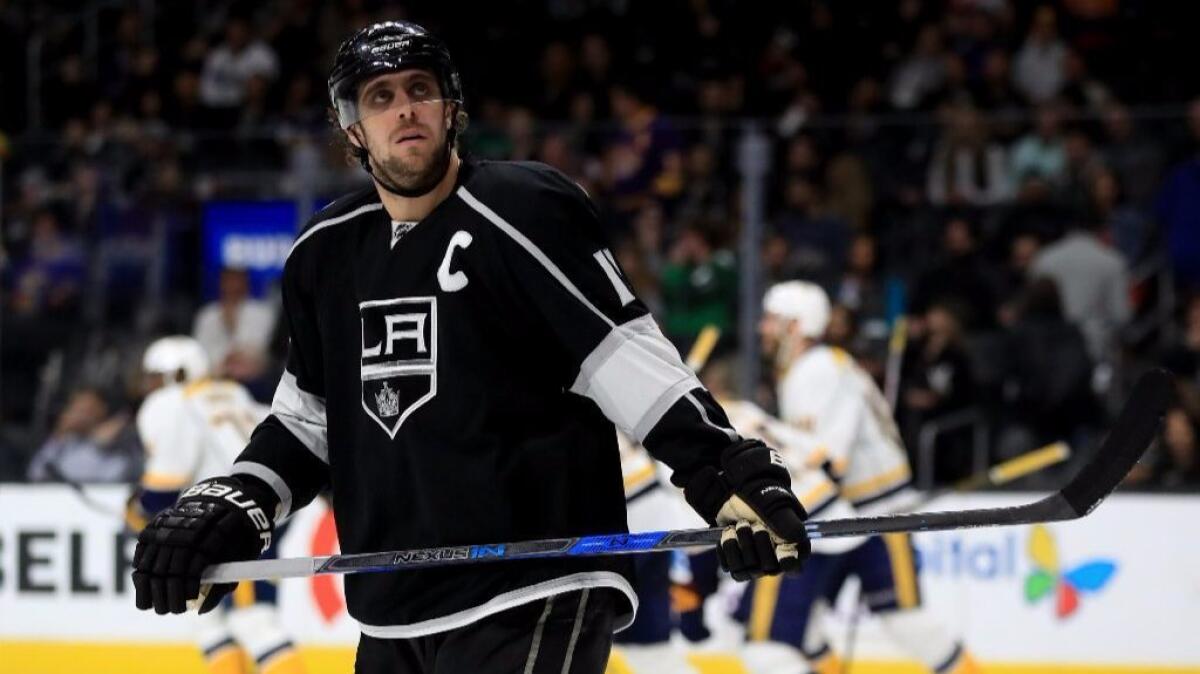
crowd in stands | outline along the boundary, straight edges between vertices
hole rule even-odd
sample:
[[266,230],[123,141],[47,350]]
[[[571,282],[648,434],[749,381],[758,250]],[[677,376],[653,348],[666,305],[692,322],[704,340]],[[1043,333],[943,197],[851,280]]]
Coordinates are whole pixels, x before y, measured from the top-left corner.
[[[929,422],[967,413],[986,427],[992,461],[1059,439],[1092,444],[1132,379],[1143,368],[1164,364],[1179,375],[1181,393],[1156,450],[1129,479],[1134,484],[1195,490],[1200,474],[1200,73],[1186,66],[1188,4],[1122,0],[901,0],[893,3],[759,2],[751,12],[732,0],[553,0],[472,5],[469,19],[419,4],[365,0],[177,1],[169,3],[13,3],[0,0],[0,112],[2,332],[0,336],[0,479],[124,479],[137,472],[128,421],[140,397],[136,377],[140,348],[156,335],[183,331],[199,338],[220,370],[268,401],[285,347],[273,299],[251,297],[243,271],[224,271],[215,297],[203,298],[200,268],[201,208],[207,199],[282,197],[318,202],[366,179],[332,139],[323,80],[338,43],[354,29],[385,17],[417,20],[445,37],[463,74],[470,122],[461,147],[472,158],[544,161],[569,174],[594,197],[622,268],[672,340],[685,350],[703,325],[723,328],[723,350],[751,347],[736,343],[740,262],[756,254],[765,284],[791,278],[816,279],[837,303],[828,339],[852,352],[883,381],[889,357],[900,360],[895,412],[912,452]],[[770,138],[766,223],[760,251],[738,250],[744,218],[738,147],[751,124]],[[967,471],[975,438],[965,425],[936,438],[939,481]],[[893,340],[901,316],[907,340]]]

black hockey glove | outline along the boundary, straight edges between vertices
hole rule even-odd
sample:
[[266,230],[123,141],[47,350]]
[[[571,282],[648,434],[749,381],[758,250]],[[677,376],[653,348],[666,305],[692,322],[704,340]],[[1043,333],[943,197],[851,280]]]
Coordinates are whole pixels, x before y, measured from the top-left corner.
[[[159,513],[140,533],[134,555],[132,576],[138,610],[153,609],[159,614],[185,612],[188,601],[199,598],[201,573],[209,564],[256,559],[271,543],[274,524],[271,516],[276,506],[273,496],[247,487],[241,480],[231,477],[217,477],[198,483],[185,491],[175,505]],[[232,591],[237,584],[218,584],[209,589],[199,608],[199,613],[204,613],[216,607],[224,596]]]
[[721,472],[708,466],[691,476],[684,488],[687,501],[713,525],[728,525],[717,549],[722,566],[737,580],[748,580],[757,576],[799,571],[812,550],[803,525],[808,514],[790,489],[791,476],[778,453],[757,440],[743,440],[725,449],[721,457]]

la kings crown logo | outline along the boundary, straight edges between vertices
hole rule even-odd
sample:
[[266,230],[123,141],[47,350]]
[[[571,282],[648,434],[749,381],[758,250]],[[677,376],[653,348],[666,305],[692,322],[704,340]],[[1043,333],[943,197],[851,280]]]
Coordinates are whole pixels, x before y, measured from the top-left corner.
[[412,297],[362,302],[359,306],[362,333],[360,371],[363,409],[390,437],[394,438],[404,421],[422,405],[434,397],[437,391],[437,312],[436,297]]

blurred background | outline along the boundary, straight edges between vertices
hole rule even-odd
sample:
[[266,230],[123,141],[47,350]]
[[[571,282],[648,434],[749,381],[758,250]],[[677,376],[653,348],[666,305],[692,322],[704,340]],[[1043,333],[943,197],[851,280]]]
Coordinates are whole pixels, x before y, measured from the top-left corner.
[[[1161,439],[1127,481],[1126,489],[1196,493],[1200,483],[1200,69],[1194,68],[1195,4],[1144,0],[900,0],[888,2],[681,0],[524,0],[459,6],[365,0],[0,2],[0,280],[0,482],[55,481],[54,458],[78,451],[101,457],[86,481],[126,484],[140,476],[142,451],[131,423],[139,403],[138,366],[144,345],[165,333],[193,334],[223,372],[269,402],[285,350],[275,283],[294,234],[314,210],[366,179],[333,140],[324,85],[333,52],[347,34],[373,21],[406,17],[444,37],[463,76],[470,122],[461,150],[475,158],[537,160],[556,166],[585,187],[599,207],[617,259],[670,338],[685,352],[706,324],[722,330],[716,355],[737,361],[742,394],[772,408],[755,332],[764,288],[780,280],[804,278],[824,285],[837,305],[827,340],[848,349],[889,391],[920,487],[931,488],[1052,441],[1069,440],[1076,462],[1085,460],[1140,371],[1162,365],[1177,373],[1179,394]],[[1017,487],[1056,485],[1067,466]]]

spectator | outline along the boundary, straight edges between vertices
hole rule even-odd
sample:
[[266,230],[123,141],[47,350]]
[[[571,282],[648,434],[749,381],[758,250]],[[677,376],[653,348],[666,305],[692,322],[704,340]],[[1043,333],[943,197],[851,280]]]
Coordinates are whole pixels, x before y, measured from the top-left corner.
[[1068,50],[1058,33],[1056,12],[1050,5],[1043,5],[1036,9],[1026,40],[1015,56],[1013,77],[1015,86],[1028,100],[1036,104],[1046,103],[1058,95],[1066,81],[1066,65]]
[[1091,116],[1099,113],[1113,101],[1112,91],[1105,84],[1090,73],[1082,56],[1075,51],[1068,51],[1064,65],[1064,82],[1061,92],[1061,98],[1085,115]]
[[477,110],[473,112],[464,142],[468,144],[472,155],[481,159],[508,159],[513,153],[512,141],[505,129],[508,110],[499,99],[487,96],[478,105]]
[[773,230],[787,239],[793,252],[802,266],[807,277],[829,282],[840,274],[842,263],[845,259],[850,237],[850,229],[847,223],[839,217],[827,213],[817,186],[801,177],[790,177],[784,182],[783,209],[774,219]]
[[1019,303],[1030,280],[1029,273],[1030,268],[1041,247],[1040,241],[1032,232],[1022,232],[1013,237],[1009,245],[1009,254],[1005,267],[1001,270],[998,287],[1001,304],[998,310],[997,319],[1001,326],[1010,327],[1016,320],[1019,310]]
[[874,236],[868,233],[858,233],[851,241],[847,255],[845,269],[832,295],[836,303],[852,311],[857,328],[856,358],[869,369],[875,364],[881,363],[885,356],[890,330],[889,323],[887,289],[878,269],[877,245]]
[[1200,387],[1200,294],[1192,296],[1185,304],[1180,334],[1175,337],[1163,351],[1161,361],[1164,366],[1188,382],[1193,389]]
[[947,221],[943,231],[941,252],[933,265],[920,274],[913,286],[910,305],[910,326],[919,334],[922,328],[923,317],[934,304],[949,304],[958,308],[960,321],[969,329],[979,329],[991,326],[994,319],[992,313],[996,298],[995,281],[991,268],[978,252],[973,224],[964,217],[956,216]]
[[28,251],[25,257],[14,261],[8,286],[8,307],[16,314],[63,317],[71,316],[78,310],[85,276],[85,260],[79,240],[65,234],[57,214],[49,208],[43,208],[33,217]]
[[898,64],[893,72],[889,89],[889,100],[894,107],[903,110],[911,110],[923,107],[928,101],[929,96],[938,91],[944,85],[946,77],[945,63],[941,32],[935,24],[927,24],[920,29],[912,52]]
[[265,359],[275,321],[275,312],[269,303],[249,297],[249,277],[246,270],[227,268],[221,271],[217,300],[202,307],[196,316],[193,335],[204,348],[217,373],[243,382],[251,381],[260,374],[265,365]]
[[1021,94],[1013,88],[1009,55],[1002,48],[995,48],[987,52],[984,58],[981,75],[975,86],[974,99],[977,106],[989,114],[989,126],[995,137],[1007,143],[1013,141],[1017,136],[1019,129],[1017,121],[1024,116],[1027,105]]
[[808,134],[801,134],[790,140],[787,144],[783,159],[781,174],[788,177],[799,177],[815,183],[820,179],[821,157],[815,138]]
[[97,87],[85,76],[83,58],[78,54],[68,54],[58,63],[57,78],[49,80],[43,103],[44,118],[41,122],[54,129],[60,129],[71,117],[80,116],[80,111],[90,110],[95,102],[100,99],[100,93]]
[[1101,148],[1104,163],[1111,168],[1132,205],[1147,210],[1152,203],[1154,194],[1161,181],[1164,159],[1161,145],[1152,138],[1146,136],[1134,122],[1127,108],[1115,102],[1108,106],[1104,114],[1104,124],[1105,138]]
[[1006,338],[1006,347],[1000,351],[1006,358],[1003,388],[1005,414],[1002,419],[1005,430],[1000,436],[999,451],[1001,457],[1008,458],[1045,444],[1071,438],[1075,430],[1095,414],[1095,402],[1091,387],[1093,367],[1083,335],[1076,326],[1065,320],[1057,286],[1051,278],[1036,278],[1030,285],[1020,303],[1016,321]]
[[643,200],[653,196],[668,199],[677,197],[683,189],[681,147],[681,138],[673,125],[651,104],[627,85],[615,85],[610,90],[611,105],[618,129],[607,150],[608,158],[618,210],[628,211],[637,208]]
[[849,308],[839,304],[833,304],[830,310],[830,319],[823,339],[827,345],[840,348],[857,357],[857,340],[858,332],[854,314]]
[[507,118],[505,122],[505,132],[510,143],[509,154],[506,159],[525,161],[534,159],[538,148],[537,137],[536,121],[532,113],[528,108],[518,106],[508,109]]
[[230,18],[226,24],[224,42],[209,52],[205,60],[199,88],[200,97],[205,105],[215,108],[232,108],[241,104],[244,98],[248,80],[256,76],[272,81],[278,73],[278,63],[275,53],[269,45],[253,36],[247,19],[235,16]]
[[728,182],[718,174],[717,158],[712,147],[699,142],[687,150],[684,171],[685,178],[683,191],[675,210],[676,218],[687,221],[708,217],[725,220],[732,216]]
[[769,232],[763,243],[761,256],[764,285],[767,287],[783,281],[804,278],[804,266],[792,249],[791,245],[787,238],[775,232]]
[[542,54],[541,69],[541,85],[538,89],[539,100],[537,106],[538,118],[558,121],[565,120],[568,116],[571,99],[576,90],[575,69],[575,58],[570,47],[564,42],[555,40],[547,44]]
[[948,110],[949,121],[930,161],[928,175],[928,200],[936,206],[954,206],[965,205],[977,207],[994,205],[1011,198],[1012,190],[1009,180],[1007,152],[1003,146],[989,138],[985,121],[978,111],[969,106],[957,106]]
[[832,157],[826,171],[826,209],[831,217],[847,224],[856,231],[863,231],[870,227],[874,204],[874,192],[867,166],[861,158],[852,153],[844,152]]
[[598,118],[605,119],[610,115],[608,96],[612,82],[612,56],[608,41],[600,33],[587,33],[580,41],[580,70],[578,88],[589,95],[595,107],[595,113]]
[[1012,148],[1012,183],[1022,187],[1032,180],[1052,186],[1057,186],[1063,178],[1066,167],[1066,147],[1061,131],[1061,115],[1056,105],[1048,104],[1038,107],[1035,116],[1035,130],[1025,135]]
[[27,476],[30,481],[39,482],[69,481],[79,483],[131,483],[141,475],[142,449],[127,413],[116,409],[99,388],[84,387],[74,392],[61,412],[49,437],[34,455],[28,468]]
[[1078,214],[1070,232],[1066,236],[1042,249],[1033,261],[1031,272],[1034,276],[1053,279],[1061,295],[1063,312],[1067,319],[1079,327],[1086,339],[1089,352],[1094,359],[1105,361],[1110,357],[1118,332],[1130,318],[1129,279],[1124,259],[1099,238],[1093,214]]
[[1131,267],[1142,260],[1148,254],[1152,243],[1153,233],[1151,224],[1141,212],[1126,202],[1116,175],[1112,171],[1102,168],[1094,173],[1090,187],[1090,206],[1100,224],[1101,229],[1112,242],[1116,250],[1123,256],[1127,267]]
[[713,223],[701,221],[687,225],[679,233],[668,254],[668,260],[662,271],[661,282],[664,310],[662,323],[667,336],[684,349],[705,325],[714,325],[726,334],[732,329],[737,289],[736,261],[732,251],[714,246],[716,228]]
[[1086,209],[1091,200],[1091,194],[1095,177],[1100,173],[1107,170],[1100,156],[1095,152],[1090,138],[1079,128],[1068,130],[1064,138],[1064,155],[1066,160],[1061,185],[1059,189],[1059,201],[1071,208]]
[[[922,331],[908,342],[902,361],[899,398],[896,412],[908,439],[907,445],[915,451],[920,445],[918,435],[925,423],[968,408],[974,404],[976,396],[974,380],[963,340],[963,326],[951,304],[935,303],[925,312]],[[934,481],[945,482],[966,476],[970,472],[972,453],[972,434],[970,428],[945,433],[937,440]]]
[[1155,207],[1156,215],[1164,230],[1166,245],[1177,280],[1190,289],[1200,289],[1200,97],[1193,100],[1188,109],[1188,125],[1194,146],[1192,155],[1173,168],[1167,177],[1158,195]]
[[182,132],[197,131],[215,128],[219,125],[221,115],[205,104],[200,95],[200,78],[195,72],[183,71],[176,75],[172,84],[172,95],[167,97],[167,102],[164,112],[164,118],[172,128]]
[[1157,486],[1169,489],[1193,492],[1200,488],[1200,449],[1197,441],[1198,433],[1196,420],[1181,407],[1170,409],[1166,416],[1162,436],[1163,455],[1154,479]]

